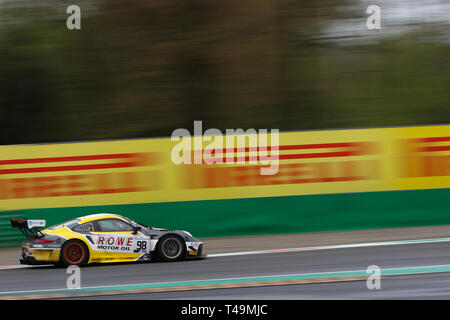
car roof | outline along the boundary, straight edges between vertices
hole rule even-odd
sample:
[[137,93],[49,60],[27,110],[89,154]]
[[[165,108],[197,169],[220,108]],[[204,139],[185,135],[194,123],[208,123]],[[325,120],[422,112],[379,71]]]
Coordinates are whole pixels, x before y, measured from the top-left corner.
[[125,221],[127,220],[122,216],[116,214],[108,213],[97,213],[99,214],[94,214],[88,215],[81,217],[78,218],[80,224],[101,219],[112,218],[119,219]]

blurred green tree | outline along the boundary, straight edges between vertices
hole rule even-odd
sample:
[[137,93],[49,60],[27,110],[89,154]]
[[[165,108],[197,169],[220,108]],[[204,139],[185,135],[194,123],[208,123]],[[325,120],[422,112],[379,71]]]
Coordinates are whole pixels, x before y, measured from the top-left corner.
[[420,39],[435,37],[424,28],[412,33],[395,35],[372,43],[354,43],[343,47],[332,42],[319,41],[321,30],[331,19],[343,16],[339,9],[348,0],[260,0],[215,2],[200,0],[185,1],[179,0],[127,0],[94,0],[87,14],[82,7],[82,30],[70,32],[65,26],[66,8],[70,3],[49,1],[38,6],[15,6],[2,8],[0,34],[0,144],[6,144],[166,136],[179,127],[192,128],[193,120],[202,120],[207,128],[274,128],[289,130],[450,123],[450,95],[449,44],[444,42],[429,44]]

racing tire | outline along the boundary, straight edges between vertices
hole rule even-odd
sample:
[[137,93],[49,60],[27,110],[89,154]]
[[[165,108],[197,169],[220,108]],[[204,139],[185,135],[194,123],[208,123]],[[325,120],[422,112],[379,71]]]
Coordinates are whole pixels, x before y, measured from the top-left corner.
[[86,264],[89,258],[89,251],[85,244],[78,240],[69,240],[62,246],[61,252],[60,261],[62,265],[67,266],[73,265],[82,266]]
[[164,237],[158,241],[156,251],[157,255],[161,260],[166,261],[176,261],[181,260],[185,257],[186,253],[186,246],[182,239],[178,236],[174,235],[169,235]]

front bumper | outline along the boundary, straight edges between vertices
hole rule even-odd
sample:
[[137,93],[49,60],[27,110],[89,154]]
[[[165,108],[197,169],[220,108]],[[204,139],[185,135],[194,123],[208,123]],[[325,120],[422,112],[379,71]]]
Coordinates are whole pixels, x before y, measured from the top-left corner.
[[190,257],[206,257],[206,255],[204,251],[204,246],[203,242],[188,242],[186,243],[187,251],[187,256]]

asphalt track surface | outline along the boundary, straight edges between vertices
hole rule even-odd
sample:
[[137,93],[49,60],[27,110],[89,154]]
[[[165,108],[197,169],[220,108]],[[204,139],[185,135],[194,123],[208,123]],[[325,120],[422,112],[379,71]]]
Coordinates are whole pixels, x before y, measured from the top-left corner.
[[[450,265],[450,241],[440,242],[341,248],[319,250],[286,252],[215,257],[199,260],[166,263],[158,262],[127,264],[110,264],[89,266],[81,268],[81,287],[89,287],[217,279],[334,272],[354,270],[366,270],[369,265],[377,265],[382,269],[395,268],[428,267],[444,265]],[[83,299],[264,299],[443,299],[450,299],[450,272],[432,273],[382,277],[380,290],[369,290],[366,285],[366,281],[346,281],[303,284],[291,284],[251,287],[219,288],[198,290],[118,294],[103,296],[90,296]],[[68,275],[65,268],[40,266],[28,268],[6,269],[0,270],[0,293],[20,291],[47,290],[65,288]]]
[[[138,300],[142,299],[163,300],[227,300],[304,300],[362,300],[409,299],[426,300],[430,299],[435,300],[446,300],[450,299],[450,274],[436,274],[428,275],[401,276],[383,279],[380,290],[368,290],[365,281],[358,281],[293,285],[271,286],[252,288],[199,290],[186,292],[160,292],[162,293],[116,295],[108,296],[107,299],[116,300]],[[88,300],[98,299],[98,297],[86,297],[82,298]],[[68,298],[71,299],[80,299],[80,298]]]

